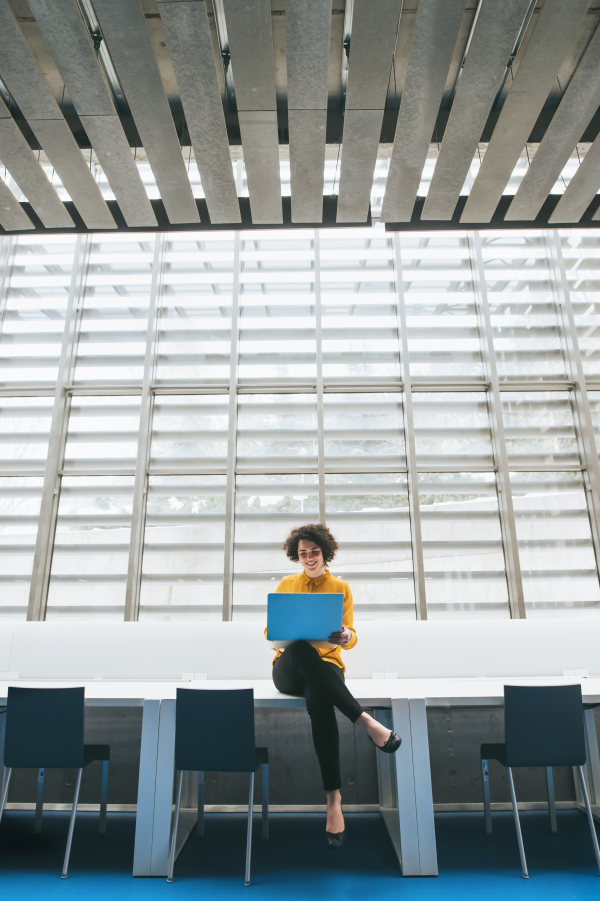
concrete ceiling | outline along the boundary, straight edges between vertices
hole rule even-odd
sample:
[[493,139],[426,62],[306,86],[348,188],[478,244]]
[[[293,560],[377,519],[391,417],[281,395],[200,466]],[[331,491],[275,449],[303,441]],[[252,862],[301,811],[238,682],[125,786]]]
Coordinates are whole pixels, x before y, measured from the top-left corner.
[[[300,225],[323,223],[345,225],[367,222],[376,162],[386,145],[389,169],[380,220],[442,228],[453,222],[472,227],[498,221],[508,224],[539,223],[553,186],[576,147],[585,141],[591,147],[563,195],[547,215],[552,224],[572,224],[595,217],[600,181],[600,0],[356,0],[0,0],[0,160],[8,176],[0,182],[0,225],[2,232],[220,226],[229,227]],[[339,159],[338,199],[323,203],[324,164],[335,146]],[[539,145],[514,198],[503,194],[525,147]],[[181,147],[193,149],[206,201],[194,199]],[[134,157],[138,150],[152,171],[161,200],[150,202]],[[437,162],[427,199],[417,198],[423,167],[435,146]],[[92,150],[116,199],[106,202],[88,164]],[[231,159],[244,159],[249,200],[239,200]],[[41,165],[39,150],[54,169],[72,201],[64,204]],[[486,150],[467,199],[461,194],[482,141]],[[291,199],[282,199],[279,162],[290,160]],[[14,182],[27,200],[20,203],[10,188]]]

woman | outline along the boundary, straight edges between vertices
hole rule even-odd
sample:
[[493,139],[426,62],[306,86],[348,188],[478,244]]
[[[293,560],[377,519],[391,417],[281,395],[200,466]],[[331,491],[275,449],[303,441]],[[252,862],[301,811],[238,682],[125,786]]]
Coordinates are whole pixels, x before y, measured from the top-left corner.
[[327,800],[326,840],[330,848],[341,848],[344,836],[344,821],[341,803],[341,782],[339,752],[339,736],[334,707],[338,709],[362,730],[382,750],[388,753],[396,752],[402,739],[364,712],[345,685],[345,668],[341,658],[341,648],[349,650],[357,644],[357,638],[353,623],[353,603],[351,591],[347,583],[331,575],[325,567],[334,557],[339,546],[327,527],[321,523],[293,529],[283,546],[289,559],[302,564],[303,572],[283,578],[276,591],[283,593],[344,593],[343,631],[333,633],[328,640],[337,647],[330,649],[315,648],[306,641],[296,641],[282,652],[278,651],[273,662],[273,680],[277,689],[283,693],[304,696],[311,723],[313,740],[320,767]]

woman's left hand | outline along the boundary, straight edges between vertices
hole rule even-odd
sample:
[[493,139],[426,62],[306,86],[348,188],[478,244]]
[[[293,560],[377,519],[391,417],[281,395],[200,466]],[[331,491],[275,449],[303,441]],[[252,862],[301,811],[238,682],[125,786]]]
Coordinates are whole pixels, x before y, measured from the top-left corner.
[[350,640],[352,636],[352,632],[344,626],[341,632],[335,632],[330,635],[328,639],[330,643],[339,645],[343,647],[347,645]]

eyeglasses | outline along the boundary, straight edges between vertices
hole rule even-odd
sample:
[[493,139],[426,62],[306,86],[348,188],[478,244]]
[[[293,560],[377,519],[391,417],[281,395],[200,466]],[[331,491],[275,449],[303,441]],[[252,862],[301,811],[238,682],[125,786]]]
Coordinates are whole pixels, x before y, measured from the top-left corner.
[[307,551],[299,551],[299,557],[303,558],[307,557],[314,558],[318,558],[322,552],[320,548],[315,550]]

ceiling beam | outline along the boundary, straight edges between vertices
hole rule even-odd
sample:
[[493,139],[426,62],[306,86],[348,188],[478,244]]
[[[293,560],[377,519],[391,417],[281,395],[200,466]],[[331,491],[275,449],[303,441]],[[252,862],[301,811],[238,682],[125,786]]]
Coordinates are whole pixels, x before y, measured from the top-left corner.
[[88,228],[116,228],[116,225],[97,184],[21,32],[12,11],[5,0],[0,0],[0,74],[67,191]]
[[114,105],[110,91],[98,62],[90,37],[75,0],[32,0],[29,4],[53,57],[59,72],[126,221],[129,226],[155,226],[156,220],[138,169],[132,156],[128,142]]
[[381,215],[382,222],[406,222],[410,221],[429,148],[464,12],[465,0],[420,0],[416,16],[416,23],[402,96]]
[[332,15],[331,0],[294,0],[286,5],[286,42],[289,140],[292,222],[318,223],[322,221],[328,90],[328,77]]
[[470,192],[461,220],[466,223],[490,221],[492,216],[530,135],[567,54],[580,29],[591,0],[545,0],[526,51],[505,101],[499,118],[483,159],[480,169]]
[[187,173],[173,119],[149,36],[143,12],[139,0],[94,0],[94,7],[101,29],[128,103],[168,216],[171,223],[199,222],[200,218]]
[[194,0],[159,0],[158,6],[165,32],[190,136],[211,220],[215,223],[239,223],[241,219],[220,91],[216,72],[205,3]]
[[[588,150],[581,164],[572,178],[549,219],[551,224],[568,223],[575,223],[579,221],[600,189],[600,138],[599,136]],[[599,219],[600,206],[592,218]]]
[[600,28],[597,28],[591,39],[547,130],[508,210],[505,218],[509,221],[535,218],[558,178],[600,103]]
[[5,231],[20,231],[30,229],[34,229],[34,225],[23,209],[19,202],[2,179],[0,177],[0,223]]
[[46,228],[66,228],[73,227],[74,223],[35,155],[1,99],[0,100],[0,159]]
[[223,0],[238,114],[252,218],[256,224],[281,224],[283,220],[279,160],[279,147],[270,0],[256,0],[251,4],[246,0]]
[[367,218],[390,75],[396,43],[402,0],[354,0],[353,7],[348,74],[340,174],[337,222],[364,222]]
[[506,70],[507,63],[529,5],[529,0],[483,0],[481,5],[462,72],[459,78],[455,96],[421,219],[446,220],[451,219],[470,167],[490,111]]

